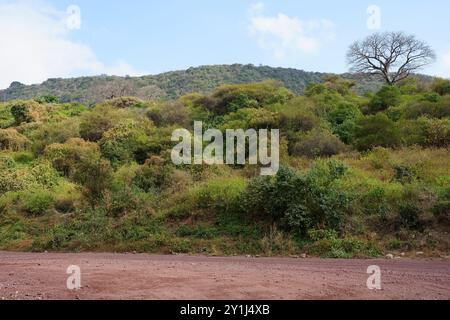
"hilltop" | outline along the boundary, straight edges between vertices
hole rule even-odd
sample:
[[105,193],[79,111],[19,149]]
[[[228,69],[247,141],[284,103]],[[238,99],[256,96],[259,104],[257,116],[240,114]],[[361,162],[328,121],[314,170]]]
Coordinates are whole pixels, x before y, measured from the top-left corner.
[[[98,76],[64,79],[60,78],[54,79],[49,79],[41,84],[25,85],[14,81],[9,88],[0,91],[0,101],[6,101],[16,99],[32,99],[46,95],[56,96],[63,102],[79,102],[87,104],[93,104],[106,99],[125,95],[136,96],[143,99],[172,99],[177,98],[184,94],[194,92],[208,93],[218,86],[225,84],[239,84],[273,79],[281,81],[285,87],[297,94],[301,95],[308,84],[321,82],[323,77],[330,74],[317,72],[310,72],[289,68],[277,68],[266,66],[259,66],[235,64],[231,65],[224,65],[204,66],[154,75],[136,77]],[[356,81],[356,91],[361,94],[367,91],[375,91],[379,89],[382,83],[375,77],[344,74],[343,78]]]

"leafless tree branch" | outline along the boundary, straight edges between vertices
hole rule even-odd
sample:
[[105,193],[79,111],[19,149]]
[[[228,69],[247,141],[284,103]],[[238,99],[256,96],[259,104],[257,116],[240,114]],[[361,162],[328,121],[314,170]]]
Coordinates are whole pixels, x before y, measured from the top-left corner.
[[352,72],[359,73],[368,73],[381,75],[388,84],[394,84],[406,78],[412,73],[429,64],[435,61],[436,56],[433,50],[425,43],[415,38],[415,36],[407,35],[402,32],[387,32],[385,33],[377,33],[372,35],[361,41],[357,41],[351,45],[347,54],[348,63]]

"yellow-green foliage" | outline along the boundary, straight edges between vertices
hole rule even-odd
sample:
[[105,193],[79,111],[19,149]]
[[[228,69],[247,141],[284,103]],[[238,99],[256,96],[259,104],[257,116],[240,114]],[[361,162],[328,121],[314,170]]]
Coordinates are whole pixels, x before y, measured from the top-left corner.
[[132,97],[118,97],[120,98],[116,98],[108,100],[107,100],[99,104],[100,107],[104,107],[123,108],[144,108],[146,107],[146,103],[142,100],[138,98]]
[[203,183],[190,189],[187,193],[179,202],[175,210],[176,210],[178,214],[198,216],[210,213],[227,212],[234,209],[238,204],[239,195],[244,191],[247,183],[244,179],[235,177],[237,178],[217,178]]
[[25,149],[29,143],[29,140],[24,136],[18,132],[14,129],[10,128],[11,129],[0,129],[0,151],[20,151]]
[[35,101],[15,101],[10,104],[10,110],[14,118],[17,125],[19,125],[23,123],[27,123],[39,121],[49,114],[48,113],[49,109],[47,105],[40,104]]
[[149,135],[151,126],[142,124],[132,120],[130,120],[118,124],[104,133],[101,140],[99,142],[103,155],[114,164],[136,160],[137,161],[145,161],[150,143]]
[[[0,105],[0,249],[35,250],[99,250],[225,254],[297,254],[301,252],[330,257],[376,256],[391,250],[428,250],[436,254],[448,252],[450,193],[450,121],[447,82],[439,80],[429,89],[416,80],[402,83],[399,88],[384,88],[378,93],[362,97],[353,92],[353,83],[333,76],[308,87],[305,96],[296,97],[276,81],[222,86],[206,94],[194,93],[172,101],[145,101],[131,97],[111,99],[88,108],[78,104],[63,104],[49,96],[30,101],[13,101]],[[193,121],[203,121],[204,129],[279,129],[281,168],[275,177],[260,177],[260,167],[252,165],[220,166],[196,165],[176,166],[171,163],[172,132],[182,127],[192,131]]]
[[137,119],[142,119],[142,113],[141,115],[134,110],[123,108],[116,108],[106,104],[97,106],[90,111],[82,114],[80,121],[80,134],[83,139],[96,142],[101,139],[104,133],[120,123],[128,119],[139,120]]

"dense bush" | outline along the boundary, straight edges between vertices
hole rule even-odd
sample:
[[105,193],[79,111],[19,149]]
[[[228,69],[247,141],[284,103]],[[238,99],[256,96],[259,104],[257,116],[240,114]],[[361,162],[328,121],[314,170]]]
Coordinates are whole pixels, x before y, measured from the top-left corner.
[[144,101],[138,98],[134,97],[119,97],[113,99],[107,100],[100,104],[100,106],[103,106],[115,108],[145,108],[146,105]]
[[38,103],[34,101],[18,101],[13,103],[12,102],[10,109],[13,116],[17,125],[19,125],[25,122],[32,122],[38,120],[43,114],[44,107]]
[[0,129],[0,150],[5,151],[19,151],[24,150],[29,143],[29,141],[26,137],[19,133],[14,129]]
[[346,173],[347,169],[344,165],[335,161],[319,162],[305,175],[285,167],[281,168],[277,175],[271,178],[257,178],[250,183],[242,198],[244,212],[271,219],[272,223],[280,222],[295,232],[304,236],[310,228],[322,228],[340,231],[342,226],[343,218],[349,203],[349,197],[335,186],[335,182],[342,178]]
[[0,129],[8,128],[9,127],[15,124],[15,120],[12,114],[11,113],[11,107],[5,104],[1,104],[0,102]]
[[340,103],[336,108],[329,113],[328,120],[331,124],[333,131],[340,139],[342,141],[347,144],[351,144],[354,138],[354,134],[356,129],[356,121],[362,117],[362,113],[359,108],[355,104],[351,103]]
[[159,157],[154,156],[149,159],[136,171],[136,175],[133,180],[134,184],[145,192],[151,192],[155,193],[160,192],[166,188],[171,184],[173,169],[171,165],[166,163],[165,160]]
[[150,139],[147,133],[146,128],[141,126],[136,122],[131,120],[129,121],[123,122],[104,133],[102,138],[99,142],[103,155],[115,165],[125,162],[134,161],[142,162],[147,159],[150,142]]
[[435,101],[431,101],[427,100],[414,102],[406,106],[404,113],[404,117],[408,119],[416,119],[422,116],[427,116],[437,118],[446,118],[450,117],[450,96],[446,96]]
[[86,188],[86,192],[94,197],[100,196],[104,189],[108,187],[111,176],[111,168],[109,162],[101,158],[100,150],[97,144],[85,141],[81,139],[72,139],[64,144],[54,144],[47,147],[45,151],[45,155],[52,163],[55,168],[62,174],[73,181],[81,184]]
[[[445,81],[436,82],[431,88],[418,78],[405,80],[397,87],[384,87],[378,93],[359,96],[353,92],[353,83],[333,75],[307,87],[307,96],[296,96],[275,82],[223,86],[209,93],[191,93],[178,100],[160,101],[143,101],[136,98],[120,98],[108,100],[88,108],[76,103],[59,103],[50,96],[30,101],[14,101],[0,105],[0,250],[101,250],[178,253],[281,255],[303,253],[334,258],[371,257],[392,251],[421,250],[437,255],[448,252],[450,181],[450,133],[449,98]],[[228,166],[173,166],[170,157],[174,144],[171,140],[173,131],[181,127],[192,130],[193,120],[203,121],[205,129],[280,129],[280,169],[276,176],[260,177],[260,167],[252,165]],[[143,87],[150,94],[153,89]]]
[[450,119],[439,119],[422,117],[413,121],[401,121],[399,125],[401,132],[402,139],[406,145],[412,145],[416,144],[425,147],[446,147],[450,145]]
[[295,144],[292,148],[292,155],[306,156],[311,158],[322,157],[329,157],[344,152],[346,148],[345,144],[334,135],[326,131],[315,130],[310,133],[304,136],[299,138],[300,141]]
[[375,115],[363,117],[356,122],[355,139],[355,145],[357,149],[362,151],[371,149],[378,146],[385,147],[395,147],[400,145],[400,134],[399,130],[394,122],[388,118],[385,114],[380,113]]
[[278,129],[279,119],[278,114],[269,110],[263,109],[245,108],[229,114],[225,116],[223,120],[225,124],[221,125],[224,130],[229,129],[256,129],[254,130],[263,129]]
[[196,103],[200,105],[205,109],[211,111],[216,114],[222,115],[227,113],[232,112],[245,108],[256,108],[279,103],[284,103],[294,96],[290,91],[283,87],[280,83],[272,81],[264,81],[266,82],[238,85],[228,85],[220,87],[213,92],[211,96],[199,98]]
[[278,111],[280,119],[280,126],[288,131],[299,132],[307,132],[321,125],[321,119],[315,114],[314,109],[314,105],[308,100],[304,98],[300,97],[293,99],[287,103],[279,106],[276,110]]
[[100,140],[105,132],[109,130],[122,121],[126,119],[134,119],[137,115],[132,111],[125,109],[118,109],[107,106],[96,106],[92,111],[85,113],[81,116],[80,129],[80,134],[82,138],[88,141],[96,142]]
[[383,111],[390,107],[394,107],[398,105],[401,101],[401,92],[399,88],[395,86],[390,85],[386,85],[378,92],[376,94],[372,99],[369,104],[369,108],[372,113]]
[[32,141],[32,149],[34,153],[38,154],[42,154],[46,147],[52,144],[59,143],[64,143],[72,138],[79,138],[79,122],[67,119],[54,122],[53,121],[40,126],[35,130],[28,135]]
[[45,214],[47,210],[51,208],[54,204],[54,197],[52,193],[48,191],[42,190],[36,190],[30,193],[24,193],[21,199],[25,211],[30,214],[36,216]]
[[156,106],[152,107],[147,111],[147,115],[157,126],[178,125],[182,127],[187,127],[191,125],[190,120],[190,113],[187,107],[183,103],[179,102],[168,102],[160,106]]
[[433,91],[441,95],[443,95],[450,94],[450,80],[442,79],[435,79],[431,87]]

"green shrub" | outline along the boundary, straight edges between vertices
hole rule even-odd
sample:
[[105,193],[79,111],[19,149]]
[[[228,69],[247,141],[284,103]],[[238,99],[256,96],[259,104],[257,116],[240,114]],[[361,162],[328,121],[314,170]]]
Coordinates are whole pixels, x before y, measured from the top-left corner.
[[104,133],[102,138],[99,142],[103,155],[107,158],[114,164],[120,164],[125,162],[136,161],[142,163],[147,159],[147,157],[150,145],[150,140],[146,130],[133,121],[126,121],[116,126]]
[[450,225],[450,201],[439,201],[432,209],[432,211],[435,217],[438,221],[439,222],[445,224]]
[[80,135],[84,140],[95,142],[100,140],[104,133],[116,126],[120,123],[127,120],[138,118],[138,114],[128,109],[118,109],[103,105],[97,106],[89,112],[83,113],[80,119]]
[[10,169],[14,168],[16,165],[14,158],[9,155],[6,155],[0,154],[0,168],[1,170]]
[[82,200],[82,196],[80,191],[78,187],[71,183],[65,181],[60,183],[56,189],[54,193],[55,193],[55,208],[58,212],[63,213],[68,213],[76,211],[77,206],[79,206]]
[[44,107],[38,103],[34,101],[16,101],[11,104],[11,112],[14,118],[17,125],[19,125],[23,123],[27,123],[39,120],[42,116],[44,112]]
[[395,180],[399,182],[404,184],[413,182],[413,181],[416,177],[416,175],[411,167],[403,165],[396,165],[395,167],[394,165],[395,176]]
[[19,152],[14,154],[13,157],[15,162],[22,164],[28,164],[34,160],[34,157],[33,153],[25,151],[21,152]]
[[298,234],[304,235],[308,229],[314,226],[319,226],[339,231],[349,203],[349,197],[335,186],[335,182],[344,176],[347,170],[345,166],[335,161],[328,162],[318,162],[305,176],[283,166],[275,177],[269,177],[257,178],[251,181],[241,200],[243,211],[266,219],[270,219],[273,223],[280,222]]
[[117,97],[119,98],[115,98],[107,100],[106,100],[100,104],[101,107],[118,108],[126,109],[127,108],[135,108],[142,109],[146,107],[146,105],[144,101],[138,98],[134,97]]
[[345,144],[337,137],[329,132],[317,130],[313,130],[313,131],[305,136],[301,137],[299,142],[296,143],[291,149],[291,154],[299,156],[306,156],[311,158],[322,157],[330,157],[341,153],[347,150]]
[[422,116],[427,116],[431,118],[446,118],[450,117],[450,97],[444,97],[446,98],[441,98],[437,101],[420,101],[409,104],[405,107],[404,114],[405,119],[416,119]]
[[59,103],[59,99],[56,97],[52,95],[45,95],[40,97],[36,99],[35,100],[35,101],[41,104],[52,103]]
[[174,125],[178,125],[182,127],[186,127],[190,125],[190,113],[187,107],[181,102],[177,101],[178,102],[169,102],[165,103],[161,106],[151,107],[147,112],[147,116],[152,120],[155,125],[160,126]]
[[450,146],[450,119],[431,119],[426,117],[422,117],[416,120],[399,121],[399,125],[401,129],[401,135],[405,144],[410,145],[419,145],[425,147],[431,147],[444,148]]
[[206,110],[213,112],[215,114],[220,115],[246,108],[256,108],[286,102],[294,96],[290,91],[283,87],[280,83],[272,81],[266,81],[258,83],[243,84],[237,85],[225,85],[220,87],[213,92],[211,96],[207,97],[201,98],[195,102]]
[[355,141],[355,145],[357,149],[363,151],[371,149],[375,147],[396,147],[400,145],[401,141],[400,136],[400,132],[395,123],[384,114],[378,112],[378,114],[361,118],[356,122]]
[[54,144],[47,147],[45,151],[46,158],[50,160],[54,168],[66,177],[75,182],[79,183],[85,187],[87,195],[91,197],[99,197],[106,188],[110,185],[112,169],[109,162],[101,158],[100,150],[97,144],[85,141],[81,139],[71,139],[64,144]]
[[364,193],[360,194],[360,203],[363,214],[368,215],[374,215],[380,217],[382,221],[386,221],[387,216],[392,210],[386,190],[380,186],[376,186]]
[[431,86],[431,89],[435,92],[443,96],[444,95],[450,94],[450,80],[442,79],[435,79]]
[[222,128],[223,130],[230,129],[265,129],[278,128],[279,121],[278,114],[266,109],[244,108],[237,111],[224,116]]
[[400,226],[408,229],[412,229],[414,230],[423,228],[423,226],[420,222],[420,215],[421,211],[414,203],[406,202],[402,202],[399,206],[399,222]]
[[360,110],[355,104],[351,103],[340,103],[335,109],[330,112],[328,116],[328,120],[331,124],[334,135],[335,133],[340,139],[340,140],[347,144],[351,144],[353,142],[353,138],[356,128],[356,121],[362,116],[362,112]]
[[450,146],[450,119],[433,119],[421,118],[418,123],[422,137],[420,144],[425,147],[446,147]]
[[11,107],[7,105],[4,105],[0,103],[0,129],[3,129],[8,128],[14,125],[15,124],[15,120],[12,114],[11,113]]
[[34,216],[37,216],[45,214],[47,210],[53,206],[55,201],[52,193],[48,191],[44,190],[35,190],[28,193],[29,192],[22,194],[21,199],[23,206],[24,210],[28,213]]
[[29,143],[29,140],[24,136],[18,132],[14,129],[0,129],[0,150],[5,151],[11,151],[15,152],[17,151],[21,151],[25,149]]
[[172,166],[165,163],[165,160],[159,157],[153,156],[145,162],[145,164],[139,167],[133,180],[134,184],[145,192],[152,192],[157,193],[161,191],[166,187],[170,186],[172,178],[173,170]]
[[33,165],[29,170],[30,175],[33,177],[33,182],[35,182],[39,185],[43,187],[50,188],[57,186],[59,181],[60,176],[56,170],[52,167],[51,163],[46,161],[42,161]]
[[33,142],[32,149],[35,154],[42,154],[45,148],[51,144],[60,143],[64,143],[70,139],[80,137],[79,132],[79,124],[77,120],[69,119],[62,120],[60,119],[57,121],[52,121],[41,125],[29,135]]
[[278,112],[280,125],[283,128],[287,131],[300,132],[308,132],[315,128],[320,126],[321,120],[315,113],[315,108],[314,103],[310,100],[303,97],[297,97],[284,104],[278,106],[275,110]]
[[401,101],[401,92],[399,88],[395,86],[387,85],[381,88],[375,95],[372,99],[369,104],[369,108],[372,113],[375,113],[386,110],[390,107],[394,107],[398,105]]
[[346,121],[351,120],[355,121],[356,120],[362,116],[362,114],[359,108],[355,104],[351,103],[340,103],[336,108],[329,113],[328,118],[329,121],[332,125],[335,128],[341,125]]
[[199,215],[223,214],[226,213],[231,214],[236,213],[239,209],[239,202],[240,196],[246,186],[245,180],[238,178],[216,178],[197,186],[189,190],[188,194],[182,197],[179,204],[173,209],[172,215],[182,216],[185,215],[190,215],[194,216]]
[[435,103],[440,101],[442,100],[439,94],[434,92],[430,92],[432,93],[425,93],[423,96],[423,101],[431,102]]

